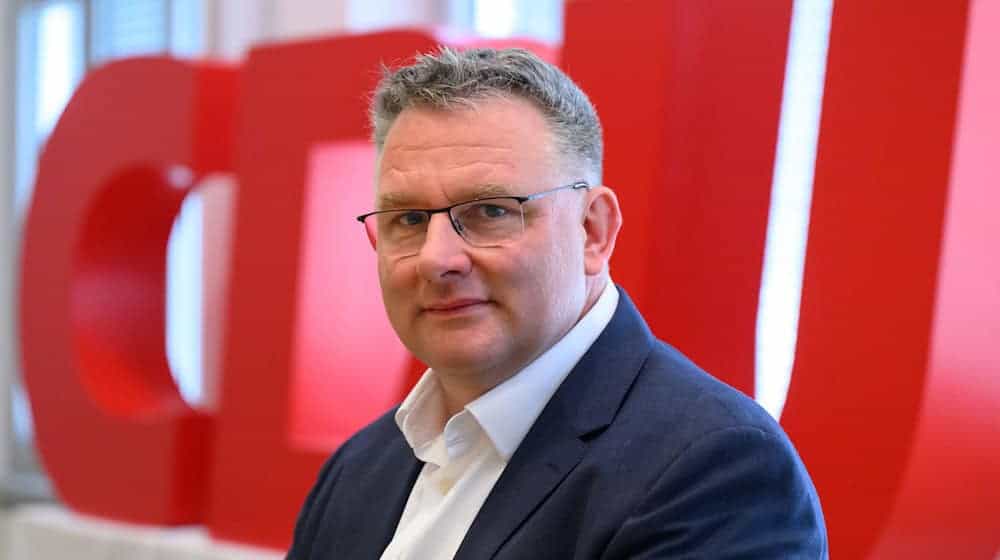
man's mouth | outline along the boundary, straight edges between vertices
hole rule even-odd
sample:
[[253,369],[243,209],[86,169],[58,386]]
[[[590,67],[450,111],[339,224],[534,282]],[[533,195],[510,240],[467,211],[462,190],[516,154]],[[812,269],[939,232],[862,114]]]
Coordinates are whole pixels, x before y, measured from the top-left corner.
[[442,301],[423,306],[423,311],[435,314],[455,314],[471,310],[479,306],[487,304],[489,300],[480,299],[465,298]]

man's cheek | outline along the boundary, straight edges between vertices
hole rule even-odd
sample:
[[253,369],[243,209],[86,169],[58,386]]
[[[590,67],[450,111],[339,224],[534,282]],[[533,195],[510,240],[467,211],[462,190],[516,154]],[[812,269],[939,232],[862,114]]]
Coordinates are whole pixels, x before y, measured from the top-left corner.
[[378,262],[378,276],[384,302],[387,307],[391,305],[399,305],[400,299],[406,292],[406,274],[404,269],[396,262],[380,256]]

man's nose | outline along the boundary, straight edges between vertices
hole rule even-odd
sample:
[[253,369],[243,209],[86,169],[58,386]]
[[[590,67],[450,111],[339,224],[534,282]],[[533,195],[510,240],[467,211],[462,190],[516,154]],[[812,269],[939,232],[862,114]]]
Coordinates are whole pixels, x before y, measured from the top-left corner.
[[436,281],[449,276],[463,276],[469,272],[471,264],[467,250],[469,246],[466,242],[457,232],[446,213],[441,213],[430,216],[424,242],[418,255],[420,273],[429,280]]

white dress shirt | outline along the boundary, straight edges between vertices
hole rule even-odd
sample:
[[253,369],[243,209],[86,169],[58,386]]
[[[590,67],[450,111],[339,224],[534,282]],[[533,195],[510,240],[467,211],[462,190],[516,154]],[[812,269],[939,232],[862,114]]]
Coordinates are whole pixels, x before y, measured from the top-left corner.
[[427,370],[398,409],[395,419],[417,458],[425,463],[413,487],[393,538],[381,556],[382,560],[411,559],[448,559],[453,558],[473,521],[508,462],[555,391],[608,324],[617,306],[619,295],[610,279],[597,302],[564,337],[518,373],[473,401],[446,421],[444,400],[438,380],[433,370]]

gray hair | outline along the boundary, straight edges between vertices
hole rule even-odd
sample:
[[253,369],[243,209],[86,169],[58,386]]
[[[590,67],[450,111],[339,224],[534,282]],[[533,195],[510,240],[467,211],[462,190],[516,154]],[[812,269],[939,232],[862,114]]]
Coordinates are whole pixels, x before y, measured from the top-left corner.
[[477,100],[515,95],[532,102],[540,109],[552,132],[556,147],[568,163],[583,166],[581,178],[596,183],[601,182],[603,151],[602,130],[595,109],[586,95],[565,73],[524,49],[503,49],[477,48],[461,51],[442,46],[438,52],[418,55],[414,64],[393,70],[383,67],[383,77],[375,91],[371,106],[372,138],[380,154],[387,135],[396,118],[406,108],[416,106],[444,109],[473,104]]

